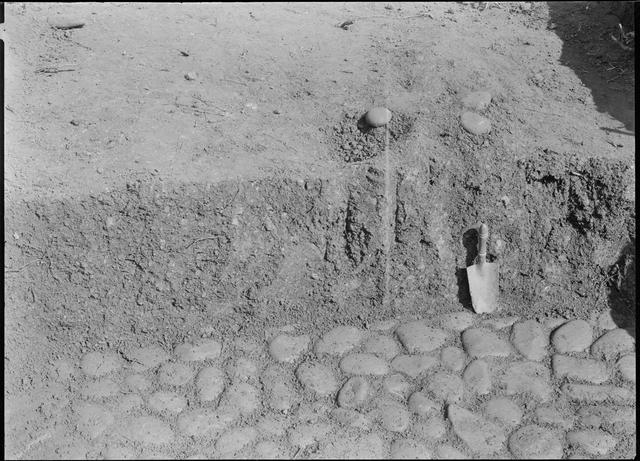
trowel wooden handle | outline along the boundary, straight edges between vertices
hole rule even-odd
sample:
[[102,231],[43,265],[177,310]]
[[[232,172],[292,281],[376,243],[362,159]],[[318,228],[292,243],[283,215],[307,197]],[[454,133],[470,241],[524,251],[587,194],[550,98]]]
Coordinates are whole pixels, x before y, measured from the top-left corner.
[[488,226],[482,222],[478,230],[478,260],[480,264],[486,262],[487,244],[488,237],[489,233]]

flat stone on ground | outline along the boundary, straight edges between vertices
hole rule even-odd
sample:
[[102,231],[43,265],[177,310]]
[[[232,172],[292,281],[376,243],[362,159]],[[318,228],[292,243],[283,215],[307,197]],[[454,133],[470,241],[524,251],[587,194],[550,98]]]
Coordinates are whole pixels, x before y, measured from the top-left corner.
[[485,415],[498,421],[503,425],[507,427],[514,427],[518,425],[522,419],[523,415],[522,409],[511,399],[504,397],[496,397],[489,401],[485,405]]
[[128,351],[124,354],[127,360],[131,362],[131,367],[137,371],[144,371],[148,369],[154,368],[168,360],[170,356],[164,349],[158,346],[149,346],[145,347],[135,348]]
[[511,341],[517,351],[522,355],[529,360],[538,361],[542,360],[547,354],[547,348],[549,344],[549,337],[538,322],[534,320],[526,320],[526,321],[515,323],[512,328],[511,337]]
[[617,443],[616,438],[604,432],[597,430],[580,430],[567,433],[567,440],[570,445],[579,447],[589,454],[594,455],[605,455],[612,451]]
[[502,448],[506,439],[504,432],[499,426],[473,413],[452,403],[447,410],[447,417],[451,421],[454,433],[474,452],[483,455],[488,455],[500,451]]
[[410,439],[399,439],[394,441],[391,445],[390,454],[392,459],[431,459],[431,453],[427,446],[424,443],[414,439],[408,438]]
[[440,359],[443,365],[447,368],[453,371],[460,371],[464,368],[466,356],[463,350],[457,347],[450,346],[442,349],[440,355]]
[[118,403],[116,407],[118,413],[129,413],[136,410],[141,407],[142,407],[144,403],[141,397],[136,394],[130,393],[122,396]]
[[150,416],[141,416],[131,420],[122,427],[122,435],[126,438],[132,441],[148,444],[161,445],[168,444],[172,442],[174,438],[174,434],[169,425],[158,418]]
[[472,313],[465,311],[461,311],[457,312],[453,312],[446,314],[442,317],[441,323],[444,328],[455,331],[462,331],[467,329],[473,324],[474,320],[474,316]]
[[363,434],[365,435],[356,436],[349,434],[341,434],[326,441],[317,452],[311,454],[309,459],[386,459],[388,455],[387,452],[388,448],[382,436],[377,433]]
[[390,360],[397,356],[400,352],[400,348],[394,339],[389,336],[383,335],[379,335],[370,338],[363,344],[363,352],[376,355],[387,360]]
[[205,367],[200,370],[196,379],[196,386],[199,398],[203,402],[208,402],[217,400],[225,388],[225,372],[219,368],[214,366]]
[[491,318],[483,321],[480,325],[483,326],[487,326],[493,329],[498,330],[511,326],[521,318],[514,316],[508,316],[504,317]]
[[284,459],[291,458],[287,454],[287,448],[280,444],[273,441],[268,440],[264,440],[257,443],[253,450],[253,459]]
[[266,401],[272,409],[281,412],[288,412],[301,401],[301,397],[295,387],[293,380],[293,376],[290,371],[284,369],[279,367],[268,367],[263,374],[262,381],[266,395]]
[[392,369],[402,373],[412,378],[415,378],[423,374],[438,363],[438,359],[434,357],[425,355],[399,355],[394,358],[391,364]]
[[121,359],[117,354],[113,353],[89,352],[83,356],[80,362],[80,367],[85,374],[92,377],[102,377],[119,369],[121,365]]
[[576,352],[581,352],[591,345],[593,338],[593,330],[590,324],[583,320],[572,320],[557,328],[552,334],[551,341],[557,352],[561,353]]
[[422,321],[414,321],[400,325],[395,332],[400,341],[410,354],[416,354],[430,352],[439,348],[443,345],[448,335],[444,331],[428,326],[426,322]]
[[412,388],[412,384],[408,382],[402,374],[397,373],[389,376],[384,379],[383,384],[383,389],[388,393],[402,400],[406,399],[410,393]]
[[82,388],[81,393],[82,397],[88,399],[93,399],[98,400],[115,396],[120,393],[120,386],[110,379],[105,378],[97,381],[89,382]]
[[217,441],[215,447],[216,447],[216,451],[223,459],[234,455],[241,450],[252,443],[257,437],[257,432],[255,428],[251,427],[238,427],[229,430],[221,435]]
[[617,361],[616,366],[622,377],[626,380],[635,383],[636,381],[636,354],[630,354],[621,358]]
[[186,398],[174,392],[158,391],[151,395],[148,400],[148,405],[150,409],[159,412],[179,413],[186,408],[187,404]]
[[372,354],[360,353],[346,355],[340,362],[340,368],[344,373],[358,375],[372,375],[381,376],[387,374],[389,371],[389,366],[386,361]]
[[80,433],[90,439],[96,438],[114,423],[114,418],[112,414],[100,406],[91,404],[81,404],[75,411],[77,418],[77,426]]
[[185,411],[179,414],[176,425],[179,432],[185,436],[194,437],[198,437],[202,436],[213,437],[220,433],[232,424],[239,416],[238,412],[228,407],[218,408],[220,409],[203,408]]
[[493,332],[489,330],[481,328],[469,328],[462,333],[462,343],[465,350],[471,358],[480,358],[489,356],[502,357],[508,357],[511,353],[511,347],[507,342],[501,339]]
[[220,355],[223,346],[217,341],[212,339],[203,339],[193,343],[186,343],[176,347],[174,353],[180,360],[187,361],[193,361],[216,360]]
[[476,359],[469,364],[465,369],[463,375],[463,381],[466,389],[469,391],[480,395],[489,393],[492,385],[491,380],[491,376],[488,364],[484,361],[480,359]]
[[186,384],[192,380],[194,376],[194,371],[187,365],[180,363],[165,363],[160,368],[158,372],[158,378],[160,383],[164,385],[175,386],[181,386]]
[[513,456],[517,459],[561,459],[563,455],[563,448],[562,441],[556,431],[548,430],[536,425],[527,425],[515,431],[509,438],[508,446]]
[[124,382],[129,389],[135,391],[143,391],[149,388],[151,384],[148,379],[144,376],[140,374],[134,374],[127,377]]
[[571,401],[589,403],[598,403],[606,401],[616,404],[626,404],[632,402],[635,398],[635,393],[627,389],[613,386],[603,385],[575,384],[564,384],[561,388],[562,391]]
[[489,133],[491,130],[491,124],[490,120],[485,117],[470,111],[462,112],[461,119],[461,123],[463,128],[467,131],[475,135],[480,135]]
[[302,363],[296,370],[296,375],[298,379],[305,388],[321,396],[326,396],[335,392],[338,387],[338,383],[331,369],[323,365],[315,363]]
[[340,407],[349,408],[360,408],[367,402],[370,396],[370,384],[365,378],[357,376],[355,377],[351,377],[342,387],[339,392],[337,400]]
[[259,365],[252,360],[245,357],[238,357],[230,371],[231,376],[233,380],[242,381],[246,381],[255,378],[259,375]]
[[232,385],[225,391],[222,402],[233,408],[236,408],[242,416],[248,416],[255,412],[259,407],[261,403],[260,392],[257,388],[248,383],[239,382]]
[[435,440],[440,439],[446,435],[447,428],[443,419],[439,416],[433,416],[415,423],[413,429],[414,433],[422,438],[430,440]]
[[619,328],[609,331],[596,340],[592,345],[590,351],[595,358],[602,359],[608,361],[617,359],[619,356],[629,352],[633,352],[635,348],[635,340],[626,329]]
[[464,385],[462,379],[456,375],[448,372],[439,371],[427,378],[425,388],[433,395],[437,398],[443,400],[448,403],[456,403],[463,399]]
[[450,445],[441,445],[436,448],[435,456],[436,454],[436,459],[450,459],[454,460],[463,459],[470,459],[470,457],[461,451],[455,448]]
[[376,405],[379,411],[382,426],[387,430],[393,432],[404,432],[408,428],[410,421],[410,415],[405,405],[402,404],[392,399],[384,398],[377,401]]
[[536,398],[544,402],[550,399],[552,391],[549,382],[549,369],[538,362],[517,362],[509,365],[502,378],[502,383],[506,388],[506,395],[525,394]]
[[537,424],[545,424],[557,427],[566,430],[570,429],[573,425],[574,417],[563,413],[553,406],[548,406],[544,407],[537,407],[535,413]]
[[281,334],[275,337],[269,344],[269,351],[272,357],[279,362],[288,363],[293,363],[297,361],[304,352],[308,349],[310,342],[310,338],[308,335],[296,336],[298,337]]
[[359,429],[366,432],[370,430],[372,423],[369,417],[355,410],[344,408],[336,408],[331,411],[331,417],[340,425]]
[[342,355],[361,343],[365,336],[363,331],[355,327],[349,326],[339,326],[326,333],[321,339],[316,342],[315,348],[316,354]]
[[409,397],[408,404],[408,408],[414,413],[421,417],[426,417],[434,414],[440,411],[441,406],[421,392],[415,392]]
[[609,379],[609,373],[605,363],[596,360],[588,359],[581,359],[559,354],[554,354],[552,358],[552,369],[555,376],[559,378],[565,378],[597,384],[603,383]]
[[319,423],[313,423],[299,424],[288,431],[288,440],[291,445],[303,449],[310,445],[314,444],[323,440],[331,431],[331,425],[321,422]]
[[636,414],[635,409],[628,406],[616,407],[605,405],[584,405],[578,409],[577,416],[583,426],[596,429],[602,428],[613,434],[620,433],[630,433],[636,431]]

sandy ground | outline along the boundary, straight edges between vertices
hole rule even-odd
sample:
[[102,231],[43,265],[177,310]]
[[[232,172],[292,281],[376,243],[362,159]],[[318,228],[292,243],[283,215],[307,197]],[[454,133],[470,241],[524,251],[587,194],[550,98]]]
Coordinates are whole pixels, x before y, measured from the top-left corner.
[[[475,240],[463,230],[483,219],[491,224],[490,255],[501,263],[501,313],[544,322],[551,318],[596,320],[610,311],[615,325],[635,335],[635,123],[633,54],[611,39],[620,20],[603,2],[478,4],[459,3],[257,4],[6,4],[2,38],[5,43],[5,456],[105,456],[73,430],[73,416],[58,424],[55,414],[74,402],[68,382],[57,382],[59,360],[69,360],[74,368],[87,351],[123,351],[129,347],[159,344],[168,349],[202,335],[265,337],[265,329],[293,325],[299,334],[319,334],[341,324],[366,328],[376,321],[471,310],[463,269],[473,263]],[[475,136],[460,127],[461,100],[472,91],[488,91],[492,104],[477,111],[491,121],[491,133]],[[362,132],[357,121],[372,106],[387,106],[394,115],[388,131]],[[50,26],[60,17],[81,19],[84,27],[64,31]],[[624,458],[636,452],[628,440],[611,453]]]

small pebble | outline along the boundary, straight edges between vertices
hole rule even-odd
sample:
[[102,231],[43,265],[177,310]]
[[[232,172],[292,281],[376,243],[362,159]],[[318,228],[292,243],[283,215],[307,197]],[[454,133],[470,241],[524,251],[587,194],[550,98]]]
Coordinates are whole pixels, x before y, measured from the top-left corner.
[[461,117],[461,122],[464,129],[471,133],[475,135],[480,135],[489,133],[491,130],[491,122],[486,117],[476,114],[472,112],[464,112]]
[[192,81],[197,79],[197,73],[193,72],[189,72],[184,75],[185,80]]
[[368,125],[372,127],[378,127],[383,126],[389,123],[392,117],[392,113],[386,108],[382,107],[376,107],[369,110],[365,115],[365,120]]

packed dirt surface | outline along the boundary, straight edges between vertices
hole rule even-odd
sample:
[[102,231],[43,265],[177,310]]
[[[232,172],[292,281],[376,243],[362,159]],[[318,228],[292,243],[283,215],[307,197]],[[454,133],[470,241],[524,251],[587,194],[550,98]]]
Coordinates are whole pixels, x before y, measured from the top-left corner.
[[[1,35],[5,45],[5,458],[238,457],[434,456],[540,456],[527,440],[541,440],[563,457],[635,457],[635,415],[617,424],[611,418],[635,408],[635,306],[635,66],[628,9],[601,2],[462,2],[454,3],[262,4],[9,3]],[[499,307],[493,315],[473,314],[465,268],[475,262],[478,222],[489,224],[489,260],[499,264]],[[464,376],[479,356],[463,337],[475,328],[489,328],[497,335],[486,356],[495,388],[475,394]],[[544,370],[542,403],[563,416],[543,418],[513,377],[525,358]],[[417,351],[401,328],[417,318],[441,329],[442,341]],[[574,350],[553,342],[554,332],[568,321],[584,321],[590,332]],[[435,361],[420,374],[397,365],[399,355],[421,352]],[[418,412],[409,397],[418,392],[434,404],[443,432],[426,426],[434,415]],[[393,113],[389,125],[373,129],[362,121],[368,108],[385,106]],[[336,331],[352,342],[342,350],[322,351],[322,337]],[[376,396],[351,408],[339,400],[344,391]],[[464,328],[448,328],[441,319],[456,313],[473,318]],[[479,442],[459,421],[476,419],[487,437]],[[349,366],[358,347],[372,368],[358,371]],[[273,395],[278,381],[287,382],[286,409]],[[371,384],[347,384],[357,375],[376,375]],[[355,416],[330,416],[337,406],[355,411]],[[438,385],[460,387],[460,394],[444,395]],[[279,334],[289,355],[272,350]],[[350,439],[340,439],[340,426],[350,426]],[[527,342],[545,350],[529,357]],[[83,27],[54,27],[71,19]],[[497,409],[503,423],[487,422]],[[383,346],[369,346],[374,335]]]

